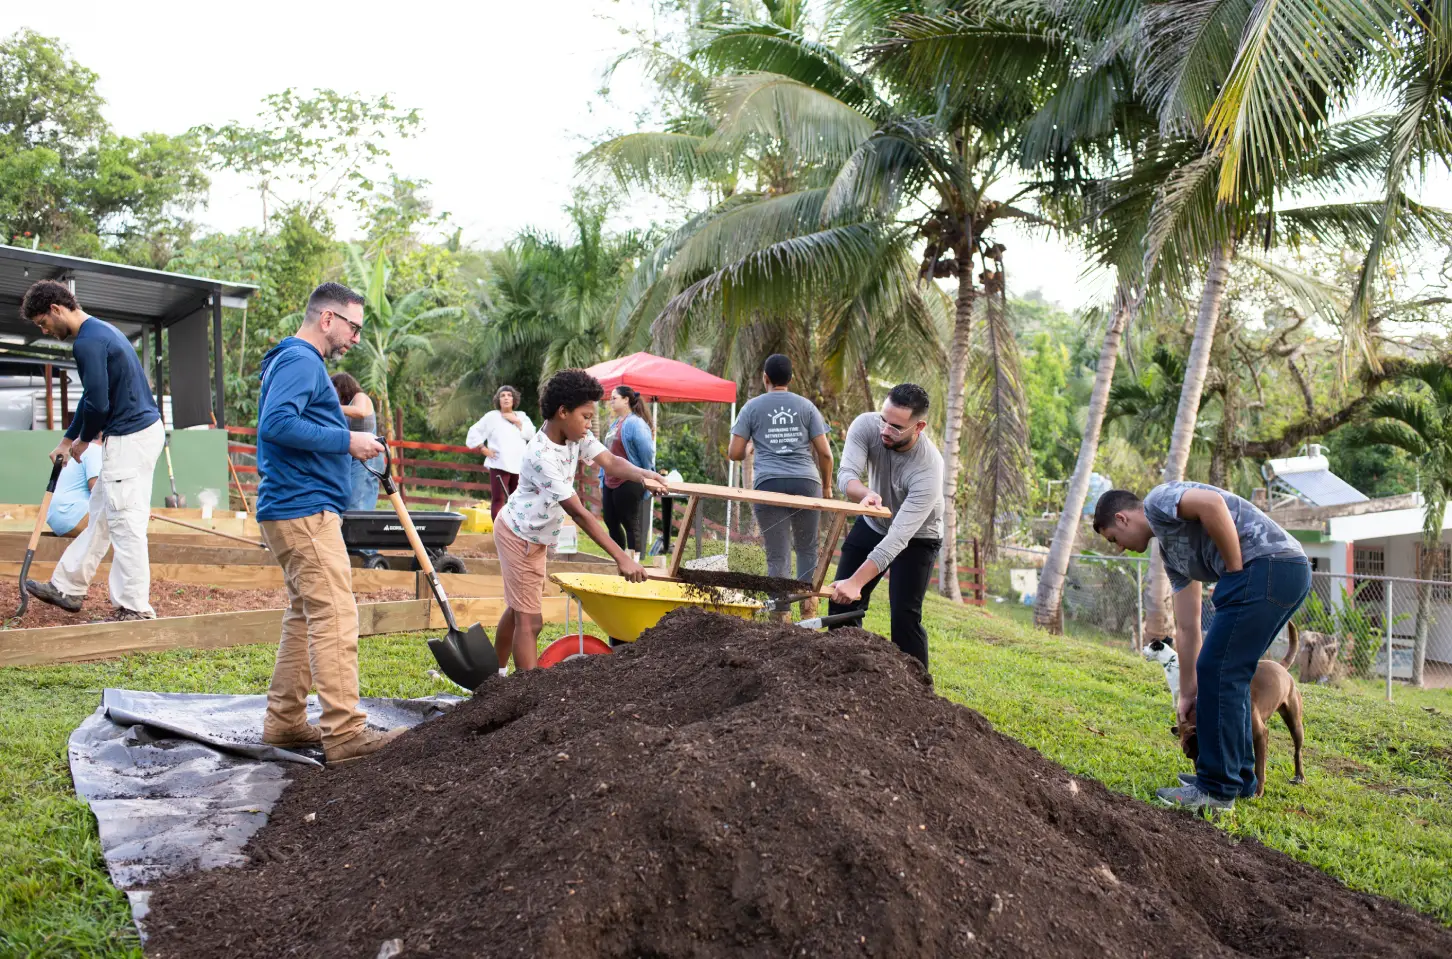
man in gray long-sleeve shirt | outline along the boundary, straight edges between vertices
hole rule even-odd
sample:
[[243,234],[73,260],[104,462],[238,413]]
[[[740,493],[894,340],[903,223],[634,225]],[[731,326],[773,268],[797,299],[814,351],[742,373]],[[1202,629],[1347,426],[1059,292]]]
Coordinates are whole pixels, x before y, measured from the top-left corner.
[[922,623],[922,607],[943,532],[943,461],[932,440],[923,435],[929,402],[927,392],[917,384],[906,383],[893,387],[880,413],[865,413],[857,417],[849,428],[837,477],[838,489],[849,499],[864,505],[885,505],[894,512],[890,525],[871,517],[859,517],[843,543],[836,581],[831,584],[830,614],[867,607],[874,587],[890,568],[889,597],[892,641],[904,652],[928,665],[927,635]]

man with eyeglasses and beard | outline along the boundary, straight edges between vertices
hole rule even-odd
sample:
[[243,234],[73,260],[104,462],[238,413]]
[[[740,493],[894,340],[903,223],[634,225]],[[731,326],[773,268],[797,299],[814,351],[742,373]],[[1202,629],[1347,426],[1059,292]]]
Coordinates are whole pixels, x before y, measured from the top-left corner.
[[891,570],[888,587],[892,642],[927,667],[928,661],[927,635],[922,623],[922,606],[943,534],[943,461],[933,442],[924,433],[929,400],[926,390],[916,384],[905,383],[894,386],[880,411],[857,416],[847,433],[837,480],[838,488],[848,499],[866,506],[886,506],[894,513],[890,522],[867,516],[858,518],[844,541],[828,612],[832,614],[867,608],[873,591],[883,574]]
[[[369,433],[350,431],[324,363],[345,354],[359,339],[363,325],[363,297],[338,283],[325,283],[311,293],[300,329],[274,346],[263,359],[259,397],[257,461],[260,479],[255,511],[264,537],[283,570],[290,606],[283,616],[280,646],[269,691],[263,729],[263,743],[286,749],[321,745],[328,765],[350,762],[376,751],[402,731],[383,733],[368,729],[359,702],[357,605],[352,590],[351,566],[341,532],[341,518],[351,496],[350,457],[364,462],[383,453],[383,446]],[[316,685],[323,713],[318,727],[306,722],[306,696]]]

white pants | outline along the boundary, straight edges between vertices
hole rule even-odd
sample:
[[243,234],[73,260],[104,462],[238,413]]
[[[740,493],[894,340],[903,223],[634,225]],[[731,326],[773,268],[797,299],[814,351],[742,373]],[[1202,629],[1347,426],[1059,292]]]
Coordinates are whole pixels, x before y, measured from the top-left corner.
[[147,535],[154,471],[165,440],[164,428],[159,421],[136,433],[122,436],[105,435],[102,471],[91,494],[87,528],[66,548],[51,579],[51,585],[66,596],[84,596],[105,554],[114,547],[108,586],[112,605],[150,616],[156,615],[149,601],[150,575]]

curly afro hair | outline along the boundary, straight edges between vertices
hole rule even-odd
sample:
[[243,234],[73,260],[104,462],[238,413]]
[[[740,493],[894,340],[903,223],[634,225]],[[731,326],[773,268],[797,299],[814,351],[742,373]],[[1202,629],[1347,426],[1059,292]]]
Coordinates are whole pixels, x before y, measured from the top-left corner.
[[586,404],[600,401],[604,394],[603,386],[592,376],[582,369],[562,369],[551,376],[540,386],[540,409],[542,421],[548,421],[562,408],[567,412]]

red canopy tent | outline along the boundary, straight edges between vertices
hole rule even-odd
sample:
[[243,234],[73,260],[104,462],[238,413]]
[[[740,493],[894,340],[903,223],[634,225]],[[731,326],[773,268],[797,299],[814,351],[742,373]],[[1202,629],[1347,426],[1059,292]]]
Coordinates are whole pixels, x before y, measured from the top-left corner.
[[608,392],[621,385],[625,385],[648,397],[665,402],[710,402],[735,403],[737,396],[737,386],[734,382],[715,376],[686,363],[653,355],[646,352],[638,353],[597,364],[586,371],[596,378]]
[[[607,393],[624,384],[654,401],[675,402],[718,402],[731,404],[731,419],[734,424],[736,414],[737,385],[732,381],[713,375],[683,362],[656,356],[644,351],[598,364],[585,370],[600,382]],[[728,499],[726,519],[726,543],[729,550],[731,503]],[[728,486],[735,486],[735,462],[728,462]],[[658,415],[653,418],[658,424]]]

